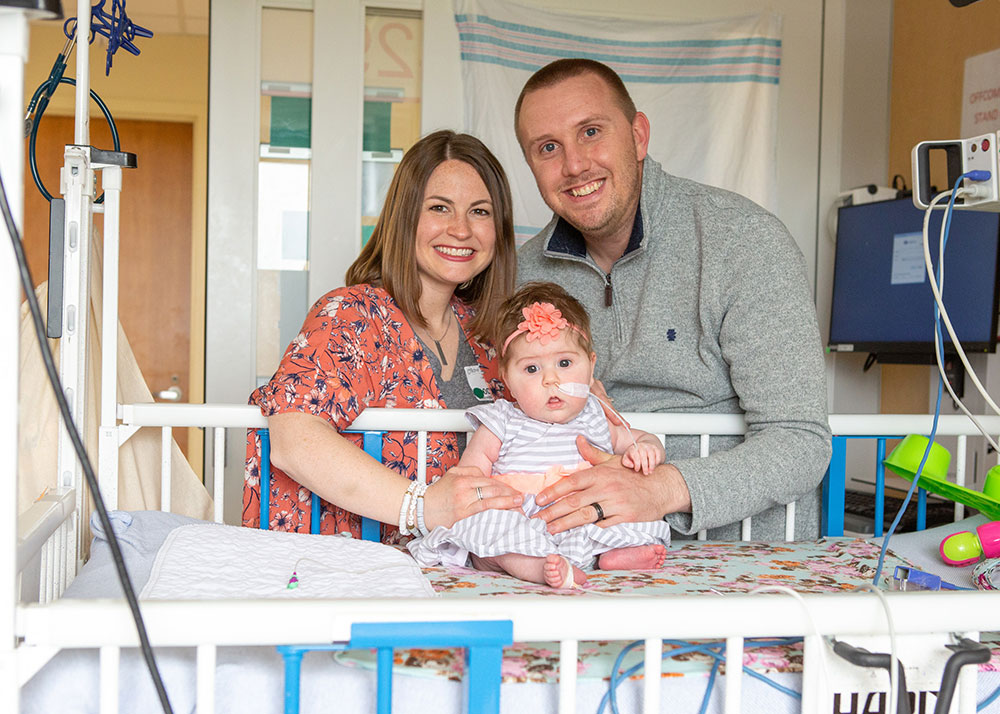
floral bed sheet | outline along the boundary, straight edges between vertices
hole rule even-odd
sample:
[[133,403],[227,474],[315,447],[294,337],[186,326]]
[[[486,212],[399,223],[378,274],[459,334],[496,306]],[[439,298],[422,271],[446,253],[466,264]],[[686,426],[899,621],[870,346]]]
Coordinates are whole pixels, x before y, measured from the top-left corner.
[[[436,592],[443,597],[458,596],[502,597],[525,594],[559,597],[622,597],[670,595],[707,595],[746,592],[766,585],[782,585],[804,593],[849,591],[872,582],[878,562],[880,546],[864,539],[827,538],[811,542],[747,543],[692,541],[670,547],[662,568],[654,571],[592,571],[587,587],[570,590],[556,590],[503,575],[466,568],[433,567],[423,569]],[[552,683],[558,680],[559,646],[554,643],[516,643],[504,650],[502,677],[504,682]],[[398,649],[394,651],[394,671],[412,676],[437,677],[459,680],[464,676],[464,657],[462,651],[439,649]],[[748,641],[743,665],[763,674],[802,672],[802,644],[755,647]],[[579,643],[579,679],[609,679],[616,659],[627,643],[615,640]],[[709,672],[713,661],[709,654],[691,653],[663,660],[663,677]],[[375,669],[375,652],[347,651],[336,654],[336,659],[346,666]],[[886,588],[896,566],[911,564],[888,550],[881,575],[881,586]],[[642,662],[643,652],[641,646],[626,654],[620,672]],[[993,659],[980,669],[1000,672],[1000,642],[995,643]],[[664,642],[664,652],[680,647],[680,643]]]

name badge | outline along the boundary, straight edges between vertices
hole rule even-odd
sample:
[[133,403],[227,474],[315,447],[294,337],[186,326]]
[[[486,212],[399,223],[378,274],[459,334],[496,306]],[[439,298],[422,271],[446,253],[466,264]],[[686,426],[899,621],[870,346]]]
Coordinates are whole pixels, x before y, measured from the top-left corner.
[[480,402],[493,402],[492,394],[484,378],[481,369],[477,364],[465,367],[466,378],[473,394]]

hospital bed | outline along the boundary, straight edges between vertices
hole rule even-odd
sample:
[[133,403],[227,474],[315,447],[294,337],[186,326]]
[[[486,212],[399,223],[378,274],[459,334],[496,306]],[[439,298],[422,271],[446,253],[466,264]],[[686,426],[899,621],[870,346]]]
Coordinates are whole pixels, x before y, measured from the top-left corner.
[[[830,638],[888,653],[889,613],[901,660],[918,703],[936,691],[949,644],[1000,629],[1000,610],[993,592],[886,592],[883,599],[861,589],[872,577],[877,545],[842,538],[843,457],[847,442],[929,430],[930,417],[834,415],[835,467],[824,482],[824,540],[819,544],[724,544],[695,541],[673,549],[665,568],[682,587],[673,590],[654,575],[609,575],[591,592],[562,596],[491,574],[427,569],[422,573],[436,593],[398,598],[393,591],[364,590],[364,598],[281,597],[285,580],[274,575],[270,591],[234,599],[240,587],[223,583],[222,563],[241,559],[240,544],[230,544],[206,570],[191,567],[193,582],[175,581],[172,599],[160,599],[148,589],[141,608],[176,711],[274,711],[293,696],[294,711],[317,711],[334,701],[344,711],[371,711],[386,705],[388,685],[394,711],[475,711],[595,711],[609,684],[590,670],[595,647],[608,657],[631,641],[641,641],[628,662],[659,670],[661,653],[687,641],[719,641],[727,661],[754,661],[754,638],[803,638],[774,655],[766,676],[801,694],[801,701],[749,677],[721,676],[713,691],[710,711],[830,711],[835,697],[844,712],[889,684],[864,669],[846,673],[830,649]],[[55,701],[78,703],[65,711],[147,711],[158,706],[135,649],[137,636],[123,601],[108,599],[109,568],[91,575],[86,565],[74,584],[75,563],[68,561],[73,499],[64,494],[25,514],[16,554],[26,573],[40,572],[39,598],[16,606],[17,645],[11,653],[22,689],[21,712],[43,711]],[[238,439],[245,429],[267,426],[255,408],[239,406],[124,405],[123,424],[143,428],[206,427],[219,447],[228,429]],[[624,682],[618,689],[621,711],[697,711],[712,668],[706,663]],[[132,521],[123,533],[137,590],[148,584],[160,547],[174,533],[206,526],[163,514],[117,514]],[[467,429],[459,411],[368,410],[353,425],[361,432],[416,429],[421,439],[429,431]],[[740,417],[627,414],[633,425],[656,434],[697,433],[707,454],[712,437],[744,431]],[[958,711],[971,713],[1000,683],[995,652],[986,665],[962,668],[955,700]],[[907,556],[889,555],[883,581],[890,581],[894,565],[933,569],[933,539],[916,548],[901,534],[890,545]],[[937,432],[956,436],[961,455],[973,430],[963,417],[945,417]],[[441,666],[463,669],[461,658],[440,648],[465,643],[474,654],[464,686]],[[545,675],[519,677],[499,653],[504,646],[508,659],[548,664]],[[741,550],[754,561],[780,563],[781,573],[736,572]],[[750,593],[759,584],[788,583],[801,594]],[[341,538],[271,533],[267,536],[342,542]],[[709,553],[718,560],[716,572],[698,579]],[[215,463],[216,503],[221,504],[221,463]],[[987,418],[988,428],[1000,431],[1000,418]],[[442,623],[461,623],[445,638]],[[197,600],[176,599],[187,587]],[[753,538],[752,519],[744,525],[744,535]],[[788,508],[789,533],[794,520],[794,506]],[[250,530],[219,525],[224,532]],[[91,561],[103,557],[97,545]]]
[[[143,593],[142,611],[174,711],[437,711],[572,712],[596,710],[607,687],[608,656],[622,652],[624,672],[638,665],[664,676],[623,676],[617,704],[627,712],[695,711],[709,689],[708,711],[887,711],[880,694],[891,688],[885,672],[842,663],[831,644],[898,655],[918,707],[934,697],[953,652],[1000,628],[1000,608],[993,592],[869,592],[862,587],[873,579],[877,546],[842,536],[846,440],[930,432],[930,417],[834,415],[835,457],[823,488],[825,538],[817,543],[727,544],[698,541],[671,549],[669,564],[658,573],[595,574],[593,589],[559,594],[493,574],[415,568],[398,549],[333,537],[264,533],[221,525],[224,442],[267,424],[255,409],[243,406],[118,405],[114,392],[114,350],[106,349],[102,360],[101,489],[112,508],[116,503],[115,450],[136,428],[162,429],[163,512],[113,513],[132,576]],[[0,647],[0,711],[154,711],[159,708],[137,650],[137,632],[109,567],[100,532],[88,564],[80,565],[83,482],[76,477],[7,521],[0,537],[0,561],[19,581],[0,595],[4,637]],[[205,427],[216,446],[213,478],[216,525],[170,516],[170,429]],[[696,434],[706,455],[713,437],[743,433],[745,426],[737,416],[626,415],[634,425],[655,434]],[[465,430],[461,415],[443,410],[368,410],[352,426],[363,432]],[[105,215],[105,335],[115,340],[117,236],[109,227],[120,184],[120,169],[111,166],[101,180],[109,199]],[[990,650],[987,662],[961,668],[953,707],[969,714],[1000,685],[997,654]],[[902,535],[879,584],[885,584],[894,565],[933,569],[933,538],[908,545]],[[976,433],[963,418],[943,418],[938,433],[958,436],[958,479],[964,478],[967,437]],[[685,665],[661,670],[663,651],[687,653]],[[312,596],[311,581],[331,580],[322,596]],[[288,564],[301,575],[299,588],[289,589]],[[777,691],[752,675],[761,672],[788,691]],[[1000,417],[983,419],[990,433],[1000,433]],[[792,533],[796,509],[788,506],[786,532]],[[753,540],[753,519],[744,523],[743,537]],[[738,661],[749,667],[749,676],[736,676]],[[66,269],[86,276],[86,262]],[[881,482],[880,462],[872,466],[872,477]],[[714,664],[724,654],[729,672]],[[774,592],[754,592],[761,583]],[[735,567],[750,562],[757,570]]]

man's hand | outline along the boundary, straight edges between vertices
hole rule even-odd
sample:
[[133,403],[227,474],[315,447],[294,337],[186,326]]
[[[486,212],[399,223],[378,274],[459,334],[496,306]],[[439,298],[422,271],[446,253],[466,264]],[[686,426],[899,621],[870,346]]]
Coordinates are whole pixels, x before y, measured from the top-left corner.
[[671,464],[661,464],[649,475],[638,474],[622,465],[621,456],[611,456],[595,448],[581,435],[576,442],[582,457],[595,466],[572,474],[540,492],[534,501],[540,506],[549,505],[536,515],[547,523],[549,532],[555,534],[585,524],[598,522],[603,527],[626,522],[646,522],[660,520],[664,514],[690,510],[690,496],[685,482],[678,469]]

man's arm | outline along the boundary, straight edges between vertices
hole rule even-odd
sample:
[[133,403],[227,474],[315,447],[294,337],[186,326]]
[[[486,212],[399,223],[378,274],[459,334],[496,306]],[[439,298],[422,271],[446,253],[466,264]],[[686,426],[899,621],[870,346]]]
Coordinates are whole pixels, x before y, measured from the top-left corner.
[[[678,531],[689,534],[739,521],[813,492],[822,478],[830,453],[830,436],[826,408],[825,371],[812,297],[805,275],[804,262],[786,229],[772,215],[759,213],[732,227],[738,235],[726,243],[725,261],[715,275],[719,296],[718,345],[729,371],[727,375],[747,420],[748,432],[745,442],[703,458],[681,459],[658,467],[651,476],[639,477],[607,464],[579,473],[540,494],[539,505],[582,489],[540,515],[558,530],[596,520],[596,511],[588,505],[598,501],[610,522],[664,517]],[[571,517],[572,505],[583,510]]]
[[718,343],[748,427],[746,440],[730,449],[718,451],[703,459],[693,458],[674,462],[686,482],[691,500],[691,515],[675,514],[666,518],[672,527],[686,533],[718,527],[756,515],[772,507],[789,503],[815,491],[822,479],[830,454],[830,435],[826,405],[825,368],[811,289],[807,281],[804,260],[784,226],[768,213],[747,216],[738,229],[738,236],[727,241],[726,272],[720,299],[725,308],[718,335]]

